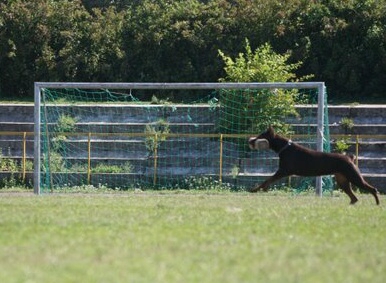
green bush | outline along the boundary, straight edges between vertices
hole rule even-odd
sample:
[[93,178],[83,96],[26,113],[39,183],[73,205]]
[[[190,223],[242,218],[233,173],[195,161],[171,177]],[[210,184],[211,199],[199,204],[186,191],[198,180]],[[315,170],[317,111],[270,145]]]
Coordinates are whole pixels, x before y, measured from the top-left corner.
[[350,147],[349,140],[348,138],[341,138],[336,141],[335,146],[336,152],[343,154],[345,154]]
[[[221,128],[228,133],[257,133],[263,131],[270,125],[274,126],[277,131],[282,134],[290,134],[290,126],[283,122],[283,117],[298,115],[295,105],[298,100],[297,90],[269,89],[262,90],[237,92],[235,91],[223,91],[222,94],[221,102],[224,109]],[[226,56],[220,49],[219,53],[225,64],[224,68],[226,76],[219,81],[244,82],[284,82],[296,80],[296,78],[295,70],[301,66],[301,62],[292,64],[288,63],[290,57],[288,53],[283,55],[274,52],[269,44],[262,45],[253,52],[251,48],[248,40],[245,41],[245,53],[240,53],[236,59]],[[309,76],[297,79],[298,80],[307,79]]]
[[343,118],[342,118],[340,122],[340,126],[342,126],[346,134],[348,134],[351,129],[355,126],[353,119],[352,119],[345,117]]
[[162,142],[166,140],[169,133],[170,133],[170,129],[169,124],[166,120],[162,119],[161,119],[154,123],[147,124],[144,131],[146,135],[145,144],[150,154],[154,153],[154,150],[158,148],[161,143]]
[[63,133],[67,133],[74,132],[76,129],[76,125],[77,119],[69,115],[65,115],[65,114],[59,116],[55,132]]
[[70,133],[75,132],[76,128],[76,124],[77,120],[74,118],[68,115],[60,115],[58,119],[57,123],[55,127],[55,132],[57,133],[55,137],[53,137],[52,142],[53,149],[57,152],[61,151],[65,145],[68,138],[67,137],[66,133]]
[[186,178],[185,178],[182,183],[177,185],[178,188],[190,190],[231,190],[231,187],[227,184],[223,184],[209,176],[191,176]]
[[0,179],[0,188],[4,188],[23,187],[25,186],[25,184],[20,176],[19,171],[20,173],[21,169],[16,160],[13,159],[8,157],[3,156],[1,147],[0,150],[0,172],[6,172],[10,173],[9,176]]
[[233,56],[237,55],[243,47],[240,43],[245,38],[249,38],[252,46],[260,46],[268,42],[277,53],[290,52],[290,62],[305,62],[295,73],[299,77],[313,72],[317,81],[325,81],[331,98],[344,96],[356,99],[383,98],[385,92],[386,44],[386,6],[384,1],[367,0],[337,1],[261,0],[257,1],[243,0],[236,1],[220,0],[203,1],[197,0],[171,1],[167,0],[119,1],[58,1],[44,0],[36,1],[15,0],[0,2],[0,67],[0,93],[5,96],[33,97],[33,81],[157,81],[161,82],[214,81],[223,76],[221,59],[218,55],[218,49]]
[[92,169],[92,173],[116,173],[114,174],[121,173],[130,173],[133,171],[133,167],[131,163],[129,162],[127,162],[120,166],[118,165],[112,165],[100,163],[98,164],[93,168]]
[[44,163],[43,161],[41,165],[42,167],[42,171],[45,172],[64,172],[67,170],[62,156],[58,153],[54,151],[52,151],[48,154],[45,154],[44,159],[43,157]]
[[19,169],[19,167],[17,163],[14,159],[3,156],[1,147],[0,150],[0,171],[7,172],[17,172]]

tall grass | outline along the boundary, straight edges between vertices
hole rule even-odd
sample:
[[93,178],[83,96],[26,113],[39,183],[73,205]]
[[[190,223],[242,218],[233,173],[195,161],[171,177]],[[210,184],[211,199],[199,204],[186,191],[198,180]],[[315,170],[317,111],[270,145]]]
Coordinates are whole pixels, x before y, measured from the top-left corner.
[[164,193],[147,191],[116,194],[75,194],[42,196],[38,197],[27,194],[0,193],[0,282],[211,282],[384,282],[386,271],[386,219],[385,198],[380,199],[383,204],[379,207],[375,206],[371,196],[361,195],[358,205],[349,206],[347,197],[327,197],[320,199],[313,196],[271,195],[264,194],[250,195],[245,193],[171,192]]

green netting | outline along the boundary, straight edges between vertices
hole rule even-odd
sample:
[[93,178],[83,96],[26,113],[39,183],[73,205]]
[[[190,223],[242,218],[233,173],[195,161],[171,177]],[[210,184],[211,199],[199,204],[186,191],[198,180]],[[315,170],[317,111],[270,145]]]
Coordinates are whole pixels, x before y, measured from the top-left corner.
[[[133,91],[115,93],[113,90],[91,91],[75,89],[43,89],[41,100],[41,191],[61,190],[81,186],[105,187],[119,189],[148,189],[153,188],[198,189],[227,188],[237,190],[247,189],[257,183],[261,182],[276,171],[278,167],[278,156],[272,151],[251,151],[247,145],[248,137],[264,131],[268,125],[273,125],[277,131],[297,142],[316,149],[317,99],[317,91],[313,89],[292,89],[224,90],[210,91],[197,101],[188,104],[172,103],[166,100],[152,99],[158,104],[152,104],[137,97],[150,97],[138,91],[138,95]],[[292,177],[279,181],[275,187],[290,187],[300,191],[315,187],[315,178]],[[325,106],[324,150],[329,152],[328,111]],[[325,176],[323,190],[332,190],[332,179]]]

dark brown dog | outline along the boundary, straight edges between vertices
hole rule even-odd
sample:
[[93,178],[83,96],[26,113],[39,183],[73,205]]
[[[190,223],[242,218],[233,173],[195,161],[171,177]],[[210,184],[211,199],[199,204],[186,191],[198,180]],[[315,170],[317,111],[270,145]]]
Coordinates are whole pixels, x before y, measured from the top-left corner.
[[351,184],[368,191],[374,196],[377,205],[379,205],[378,191],[364,180],[359,171],[358,167],[354,164],[353,159],[343,154],[331,153],[324,153],[309,149],[279,135],[275,134],[274,129],[270,126],[267,131],[256,137],[249,138],[249,145],[251,149],[259,149],[259,147],[264,147],[268,144],[269,148],[276,152],[279,156],[279,168],[275,174],[260,185],[253,188],[250,192],[256,192],[259,190],[267,190],[268,186],[281,178],[293,175],[304,176],[308,176],[335,175],[337,183],[340,187],[351,199],[351,205],[359,201],[352,191]]

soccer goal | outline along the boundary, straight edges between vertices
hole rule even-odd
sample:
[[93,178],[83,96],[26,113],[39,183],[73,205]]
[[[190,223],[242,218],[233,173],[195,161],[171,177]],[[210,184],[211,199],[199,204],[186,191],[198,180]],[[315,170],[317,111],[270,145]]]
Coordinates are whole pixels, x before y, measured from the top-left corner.
[[[65,191],[75,187],[89,186],[93,188],[132,189],[197,189],[226,188],[236,190],[247,189],[257,183],[261,182],[276,171],[278,166],[278,157],[270,150],[252,151],[247,146],[248,137],[258,134],[271,125],[279,132],[297,142],[320,151],[330,151],[327,100],[325,86],[323,82],[281,83],[65,83],[35,82],[34,173],[34,192],[38,194],[46,192]],[[280,181],[277,186],[286,186],[300,190],[314,188],[320,197],[323,191],[332,189],[331,177],[306,178],[294,177]]]

